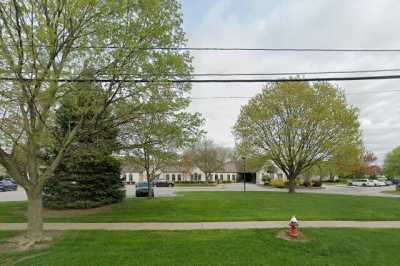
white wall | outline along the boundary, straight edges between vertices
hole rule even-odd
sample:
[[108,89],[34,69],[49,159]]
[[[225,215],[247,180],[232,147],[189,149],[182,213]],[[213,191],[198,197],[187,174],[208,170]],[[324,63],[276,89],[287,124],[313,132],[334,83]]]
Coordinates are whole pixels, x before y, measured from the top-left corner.
[[142,181],[143,178],[142,177],[139,173],[126,173],[122,175],[121,178],[124,178],[127,183],[130,182],[134,182],[136,183]]

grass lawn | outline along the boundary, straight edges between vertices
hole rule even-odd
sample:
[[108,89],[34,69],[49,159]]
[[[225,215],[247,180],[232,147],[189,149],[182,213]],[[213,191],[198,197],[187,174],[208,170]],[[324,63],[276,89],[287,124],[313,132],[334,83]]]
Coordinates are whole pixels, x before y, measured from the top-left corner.
[[[49,222],[175,222],[216,221],[276,220],[288,220],[292,215],[296,215],[300,220],[400,220],[400,198],[369,197],[341,195],[331,195],[304,193],[293,194],[273,192],[186,192],[180,194],[176,197],[160,198],[149,200],[145,198],[136,198],[128,199],[123,202],[95,210],[79,211],[58,211],[45,214],[45,220]],[[13,202],[11,203],[0,203],[0,222],[26,222],[25,216],[26,202]]]
[[[398,245],[400,238],[400,230],[354,229],[309,229],[301,231],[310,239],[307,243],[290,242],[276,238],[277,230],[230,230],[196,231],[113,231],[67,231],[50,249],[32,252],[12,253],[0,254],[0,265],[100,265],[376,265],[399,265],[400,257],[398,250]],[[0,232],[0,238],[7,236],[11,233]]]

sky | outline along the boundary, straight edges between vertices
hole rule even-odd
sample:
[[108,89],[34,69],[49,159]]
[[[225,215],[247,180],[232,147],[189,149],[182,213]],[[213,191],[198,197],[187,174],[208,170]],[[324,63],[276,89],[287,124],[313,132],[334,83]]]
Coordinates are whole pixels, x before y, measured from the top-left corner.
[[[291,1],[259,0],[181,0],[184,22],[184,29],[187,35],[189,47],[235,47],[258,48],[311,48],[374,49],[400,49],[400,0],[295,0]],[[400,53],[301,53],[267,52],[193,52],[194,59],[193,64],[195,73],[249,73],[329,71],[400,68]],[[379,80],[375,81],[356,81],[334,82],[345,91],[347,103],[358,108],[363,140],[367,150],[374,152],[379,158],[378,162],[382,164],[385,154],[400,144],[400,80]],[[235,140],[232,134],[232,128],[240,112],[240,108],[247,103],[249,99],[208,99],[206,100],[193,100],[189,110],[200,112],[206,120],[205,128],[207,132],[207,137],[224,146],[234,146]],[[235,96],[253,96],[261,91],[263,84],[259,83],[217,84],[205,83],[193,85],[191,97]]]

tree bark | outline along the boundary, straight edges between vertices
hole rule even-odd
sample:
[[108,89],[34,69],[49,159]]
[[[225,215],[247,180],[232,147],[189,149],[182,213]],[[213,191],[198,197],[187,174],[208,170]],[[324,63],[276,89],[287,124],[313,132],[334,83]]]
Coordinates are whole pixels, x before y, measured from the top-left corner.
[[295,193],[296,182],[295,181],[296,177],[290,176],[289,179],[289,191],[287,192],[291,193]]
[[36,242],[40,242],[44,237],[43,227],[43,223],[42,210],[43,210],[42,203],[42,189],[34,189],[31,191],[26,190],[27,195],[28,199],[28,211],[27,215],[28,221],[27,235],[32,241]]

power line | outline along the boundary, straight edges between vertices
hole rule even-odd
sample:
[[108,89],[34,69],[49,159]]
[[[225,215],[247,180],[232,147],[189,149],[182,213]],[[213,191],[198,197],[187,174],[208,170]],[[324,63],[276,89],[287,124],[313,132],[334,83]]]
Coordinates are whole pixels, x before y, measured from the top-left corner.
[[294,75],[314,75],[337,74],[345,74],[368,73],[391,72],[399,72],[400,68],[390,68],[386,69],[380,69],[358,70],[349,70],[327,71],[320,71],[298,72],[280,72],[258,73],[194,73],[190,74],[172,73],[163,73],[155,75],[151,73],[137,74],[120,74],[126,76],[138,77],[149,76],[157,76],[170,77],[177,76],[175,77],[190,76],[198,77],[207,76],[224,76],[222,77],[229,76],[271,76]]
[[[250,96],[206,96],[204,97],[191,97],[188,99],[195,100],[206,100],[219,99],[223,100],[228,99],[250,99],[254,97]],[[395,92],[400,93],[400,90],[388,90],[386,91],[375,91],[361,92],[347,93],[345,92],[346,95],[357,95],[372,94],[387,93],[391,93]]]
[[222,83],[264,83],[287,82],[308,82],[331,81],[346,81],[369,80],[377,80],[400,79],[400,75],[381,75],[379,76],[364,76],[342,77],[323,77],[301,78],[294,77],[267,79],[172,79],[158,80],[142,78],[140,79],[81,79],[83,78],[75,79],[71,78],[71,79],[64,78],[56,79],[46,79],[24,78],[21,79],[13,77],[0,77],[0,80],[7,81],[33,82],[37,81],[48,82],[63,82],[67,83],[70,82],[80,83],[87,82],[110,83],[155,83],[153,82],[162,83]]
[[[280,72],[258,73],[194,73],[190,74],[174,73],[156,73],[158,74],[150,73],[122,73],[117,75],[126,76],[138,78],[149,77],[184,77],[191,76],[195,77],[210,76],[224,76],[222,77],[229,76],[275,76],[290,75],[288,76],[295,75],[315,75],[338,74],[345,74],[368,73],[393,72],[400,72],[400,68],[386,68],[382,69],[377,69],[355,70],[348,70],[326,71],[319,71],[297,72]],[[22,74],[34,74],[34,72],[24,71],[23,70]],[[7,71],[12,72],[12,70],[4,70]],[[104,74],[100,76],[108,76]]]
[[[74,49],[119,49],[142,50],[154,50],[185,51],[252,51],[275,52],[373,52],[373,53],[377,52],[381,53],[382,52],[386,53],[387,52],[400,52],[400,49],[366,49],[358,48],[360,49],[352,48],[274,48],[266,47],[268,48],[230,47],[137,47],[133,47],[113,45],[76,45],[71,47]],[[56,46],[46,45],[39,45],[34,46],[40,48],[53,48]],[[12,44],[7,44],[8,47],[16,47],[16,45]],[[32,44],[23,44],[23,46],[32,47]]]
[[170,47],[164,47],[160,48],[151,48],[157,50],[176,50],[199,51],[252,51],[287,52],[400,52],[400,49],[349,49],[327,48],[229,48],[207,47],[176,47],[178,48]]

